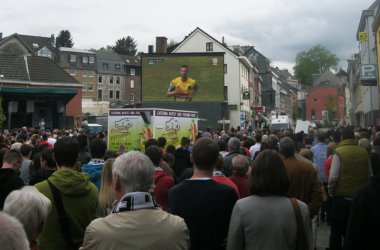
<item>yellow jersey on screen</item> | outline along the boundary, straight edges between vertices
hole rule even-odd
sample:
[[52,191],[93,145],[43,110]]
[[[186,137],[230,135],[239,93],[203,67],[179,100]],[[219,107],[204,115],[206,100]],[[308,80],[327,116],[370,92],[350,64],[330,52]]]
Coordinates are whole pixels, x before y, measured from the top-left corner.
[[190,78],[186,78],[188,79],[184,82],[183,82],[181,77],[178,77],[176,78],[170,82],[170,86],[177,89],[178,88],[180,93],[187,94],[188,94],[190,89],[195,87],[196,83],[196,81]]

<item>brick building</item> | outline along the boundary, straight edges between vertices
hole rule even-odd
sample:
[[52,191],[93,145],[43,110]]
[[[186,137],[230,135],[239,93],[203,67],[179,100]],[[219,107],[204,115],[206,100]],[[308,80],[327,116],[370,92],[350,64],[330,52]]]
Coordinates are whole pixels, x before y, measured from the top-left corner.
[[46,57],[21,55],[12,55],[0,54],[0,94],[2,97],[2,106],[7,116],[6,127],[11,128],[26,126],[31,127],[38,127],[39,122],[44,119],[46,128],[72,128],[78,125],[75,121],[79,121],[82,113],[81,103],[82,95],[82,85],[51,60]]
[[325,110],[329,111],[329,120],[343,121],[345,117],[345,99],[343,94],[339,87],[334,85],[320,85],[311,89],[308,93],[305,98],[306,106],[306,120],[322,120],[322,111]]
[[96,101],[97,95],[97,80],[96,73],[97,75],[96,55],[94,52],[82,49],[79,49],[62,47],[57,49],[58,54],[56,61],[63,69],[73,77],[80,83],[82,84],[83,92],[82,99],[88,99],[88,101]]

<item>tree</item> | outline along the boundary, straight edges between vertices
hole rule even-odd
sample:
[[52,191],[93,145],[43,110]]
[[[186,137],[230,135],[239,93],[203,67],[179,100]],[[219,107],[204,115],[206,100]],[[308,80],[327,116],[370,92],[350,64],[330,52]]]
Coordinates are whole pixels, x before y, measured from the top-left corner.
[[117,40],[114,47],[113,45],[113,51],[119,54],[135,56],[137,51],[136,47],[137,47],[136,41],[131,37],[129,36],[128,36]]
[[171,39],[168,44],[167,47],[170,47],[178,43],[173,39]]
[[313,84],[313,80],[312,75],[318,73],[322,73],[327,70],[332,69],[330,68],[337,70],[339,59],[336,55],[332,53],[321,45],[317,45],[307,51],[303,51],[298,53],[296,59],[296,64],[294,68],[295,75],[300,82],[305,85],[311,86]]
[[6,117],[3,110],[2,105],[2,96],[0,96],[0,129],[4,128],[3,127],[4,122],[6,121]]
[[113,46],[109,45],[105,46],[107,47],[102,47],[98,50],[111,52],[113,51]]
[[56,43],[56,47],[65,47],[72,48],[74,44],[73,39],[69,30],[61,30],[58,36],[57,35]]

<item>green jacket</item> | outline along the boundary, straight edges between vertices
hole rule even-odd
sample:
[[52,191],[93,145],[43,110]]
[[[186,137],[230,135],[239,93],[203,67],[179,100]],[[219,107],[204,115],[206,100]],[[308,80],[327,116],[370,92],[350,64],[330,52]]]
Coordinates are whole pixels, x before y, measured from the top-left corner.
[[340,161],[340,173],[336,188],[335,189],[335,195],[349,198],[353,198],[357,192],[359,187],[363,185],[368,181],[369,169],[369,155],[366,150],[358,146],[354,140],[344,140],[340,142],[336,149],[336,153],[339,157]]
[[[94,219],[97,206],[98,194],[96,186],[90,182],[88,174],[68,169],[61,169],[54,172],[50,178],[48,179],[60,192],[65,210],[68,217],[68,222],[73,240],[74,244],[79,248],[82,244],[83,239],[86,228],[93,219]],[[52,202],[52,210],[49,214],[47,219],[43,226],[43,229],[37,241],[41,250],[49,249],[53,250],[65,250],[66,248],[60,224],[58,218],[58,214],[54,202],[54,198],[47,181],[43,181],[34,186]]]

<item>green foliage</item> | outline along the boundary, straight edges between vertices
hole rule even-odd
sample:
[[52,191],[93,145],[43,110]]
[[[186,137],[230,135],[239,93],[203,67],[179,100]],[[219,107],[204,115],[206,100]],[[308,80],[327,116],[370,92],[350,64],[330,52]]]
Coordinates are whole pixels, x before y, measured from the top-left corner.
[[337,70],[339,59],[336,55],[331,52],[321,45],[317,45],[307,51],[303,51],[298,53],[296,59],[296,64],[294,68],[295,75],[300,82],[305,85],[311,86],[313,83],[312,74],[322,73],[327,70],[332,69],[330,68]]
[[326,108],[329,112],[329,119],[336,119],[337,117],[337,113],[338,109],[337,106],[338,106],[336,98],[334,98],[334,97],[330,95],[326,97]]
[[111,52],[113,51],[113,46],[109,45],[105,46],[107,47],[102,47],[98,50]]
[[170,47],[178,43],[173,39],[171,39],[167,45],[167,47]]
[[56,39],[56,47],[65,47],[72,48],[74,44],[73,39],[69,30],[61,30],[59,34]]
[[135,40],[132,37],[128,36],[117,40],[115,44],[116,45],[112,47],[113,51],[119,54],[126,55],[135,56],[137,51],[137,44]]
[[0,95],[0,129],[4,128],[3,127],[4,122],[6,121],[6,117],[3,110],[2,105],[2,98]]

